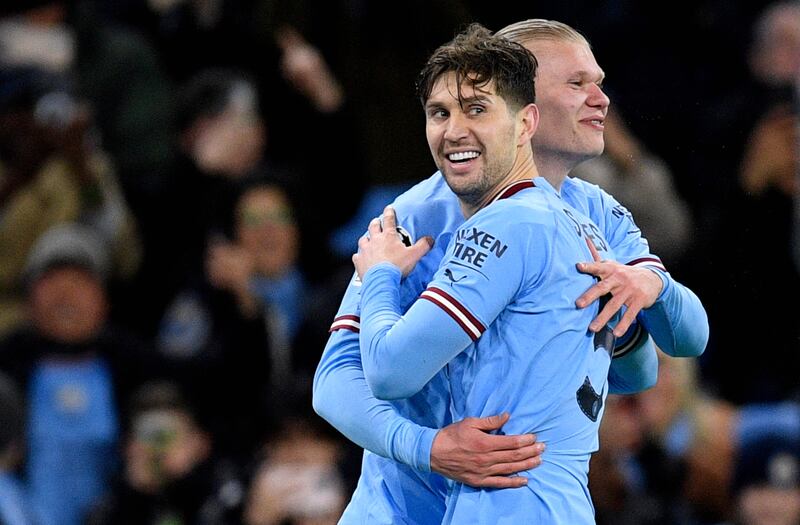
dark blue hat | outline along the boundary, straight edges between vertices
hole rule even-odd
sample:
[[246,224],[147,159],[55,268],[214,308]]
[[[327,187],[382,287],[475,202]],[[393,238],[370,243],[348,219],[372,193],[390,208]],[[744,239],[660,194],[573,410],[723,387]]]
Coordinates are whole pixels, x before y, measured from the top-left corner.
[[749,486],[765,486],[789,489],[800,488],[800,443],[796,438],[785,436],[772,435],[749,443],[741,449],[735,467],[733,482],[734,491],[738,491]]

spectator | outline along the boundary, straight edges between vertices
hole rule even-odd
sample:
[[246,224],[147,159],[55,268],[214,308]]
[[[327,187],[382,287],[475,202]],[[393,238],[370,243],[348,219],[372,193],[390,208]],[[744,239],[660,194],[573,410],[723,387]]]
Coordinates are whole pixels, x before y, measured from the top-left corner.
[[17,473],[23,461],[25,444],[25,429],[26,423],[24,402],[21,394],[14,381],[4,373],[0,373],[0,523],[7,525],[41,525],[41,517],[36,512],[29,498],[27,488],[19,477]]
[[163,267],[159,280],[151,285],[159,290],[161,303],[156,340],[157,348],[168,361],[174,377],[204,413],[221,453],[246,461],[262,439],[270,417],[270,332],[258,309],[245,301],[238,290],[215,283],[217,267],[204,264],[210,254],[219,255],[233,235],[236,202],[242,188],[254,177],[280,177],[264,155],[265,124],[259,115],[257,95],[252,81],[240,72],[215,69],[205,71],[190,81],[181,93],[180,118],[182,153],[182,168],[177,174],[172,196],[174,219],[164,226],[164,235],[172,240],[170,250],[161,254]]
[[[710,349],[703,363],[705,381],[712,385],[722,397],[737,404],[780,401],[797,393],[797,378],[800,374],[800,354],[796,351],[800,328],[792,312],[767,307],[800,292],[800,275],[791,257],[793,200],[795,195],[796,150],[793,102],[796,76],[800,70],[800,2],[778,1],[769,4],[753,23],[748,59],[750,75],[746,82],[734,84],[730,93],[708,107],[698,131],[698,153],[695,157],[696,178],[706,188],[698,222],[700,229],[696,242],[696,265],[700,286],[706,286],[711,324],[723,327],[740,314],[740,304],[752,305],[749,321],[755,326],[771,326],[762,333],[724,329],[715,330]],[[752,360],[750,350],[756,347],[763,349],[762,359]],[[725,262],[713,263],[725,252]]]
[[310,388],[310,377],[314,366],[306,370],[305,382],[297,374],[301,359],[294,355],[295,340],[305,320],[305,311],[308,295],[304,277],[298,266],[300,235],[293,207],[281,186],[266,182],[257,182],[245,189],[237,202],[234,241],[219,241],[210,247],[207,260],[207,269],[211,286],[228,291],[235,296],[240,310],[245,317],[259,316],[266,322],[270,338],[271,384],[276,399],[299,392],[300,388]]
[[91,142],[91,110],[85,102],[75,97],[63,79],[36,68],[2,69],[0,76],[0,200],[4,213],[0,230],[0,335],[8,333],[24,320],[23,297],[19,284],[26,260],[34,243],[49,227],[74,220],[91,225],[102,236],[102,242],[108,244],[111,258],[108,276],[119,283],[131,278],[137,269],[141,253],[135,223],[120,192],[112,167],[103,151]]
[[753,442],[740,451],[735,463],[732,490],[734,501],[734,517],[730,524],[741,525],[792,525],[800,523],[800,441],[782,436],[774,436]]
[[265,457],[258,468],[250,488],[244,514],[244,524],[249,525],[334,525],[340,517],[346,502],[343,478],[337,467],[342,455],[340,443],[325,433],[318,421],[301,416],[287,418],[281,428],[265,446]]
[[90,228],[74,224],[62,224],[49,230],[37,240],[28,258],[25,270],[30,323],[8,336],[0,347],[0,368],[11,374],[22,387],[29,409],[26,472],[33,501],[46,516],[47,523],[71,525],[81,524],[86,511],[104,491],[118,464],[117,438],[121,412],[119,403],[124,402],[129,391],[151,371],[160,369],[149,360],[148,353],[130,335],[116,329],[108,318],[109,301],[105,286],[110,267],[109,257],[99,236]]
[[156,212],[164,205],[160,198],[169,179],[175,150],[174,142],[172,86],[161,67],[156,51],[149,42],[136,32],[100,19],[97,10],[101,3],[93,0],[38,0],[31,2],[6,2],[2,11],[8,15],[0,20],[0,62],[5,67],[38,67],[68,77],[80,99],[88,101],[93,111],[93,130],[114,166],[122,193],[138,222],[147,251],[157,250],[157,245],[151,247],[151,237],[157,234],[161,218]]
[[204,428],[195,411],[183,396],[177,385],[168,382],[146,383],[132,396],[129,426],[126,431],[124,474],[111,495],[92,511],[89,525],[156,525],[166,523],[201,525],[221,525],[241,523],[239,509],[244,490],[234,471],[215,460],[213,452],[214,437]]

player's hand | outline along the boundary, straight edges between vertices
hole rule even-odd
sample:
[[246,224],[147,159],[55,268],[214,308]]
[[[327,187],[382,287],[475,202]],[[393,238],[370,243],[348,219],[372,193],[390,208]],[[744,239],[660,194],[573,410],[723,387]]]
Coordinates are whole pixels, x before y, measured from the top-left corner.
[[481,418],[468,418],[445,427],[438,432],[434,440],[431,452],[431,470],[444,476],[474,487],[499,488],[517,488],[527,485],[527,477],[509,475],[537,467],[542,463],[541,455],[545,447],[544,443],[537,443],[535,434],[511,435],[495,435],[487,433],[500,428],[509,420],[509,414],[505,414]]
[[407,276],[420,259],[429,251],[433,244],[433,240],[429,237],[423,237],[411,246],[406,246],[397,232],[395,211],[388,205],[382,215],[383,221],[378,218],[371,220],[368,230],[368,234],[360,239],[358,244],[359,250],[352,259],[359,277],[363,279],[364,274],[374,265],[384,262],[389,262],[401,269],[403,276]]
[[592,242],[586,239],[593,256],[593,262],[577,263],[577,269],[581,272],[600,278],[599,282],[594,285],[576,300],[576,305],[583,309],[609,292],[612,296],[589,326],[590,331],[599,332],[624,305],[628,308],[613,331],[614,335],[618,337],[624,335],[640,311],[653,305],[661,292],[663,285],[661,278],[652,270],[624,265],[615,261],[602,260]]

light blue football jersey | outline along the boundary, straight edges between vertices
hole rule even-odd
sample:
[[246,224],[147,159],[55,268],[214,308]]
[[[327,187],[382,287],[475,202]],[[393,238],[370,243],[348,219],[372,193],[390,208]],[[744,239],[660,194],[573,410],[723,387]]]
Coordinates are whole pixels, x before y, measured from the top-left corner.
[[[374,371],[399,387],[398,393],[446,364],[453,420],[509,412],[512,416],[502,431],[509,434],[535,433],[547,446],[540,468],[519,474],[529,478],[528,487],[516,490],[479,490],[456,483],[449,497],[444,523],[482,523],[502,517],[551,524],[594,524],[594,511],[588,491],[588,464],[591,453],[598,448],[598,430],[604,407],[613,339],[587,330],[598,311],[598,304],[579,310],[573,301],[594,283],[594,277],[577,272],[576,263],[591,259],[587,239],[594,244],[603,258],[611,259],[615,256],[597,226],[565,202],[551,187],[537,187],[528,179],[504,188],[490,205],[481,210],[456,230],[440,267],[421,297],[439,307],[455,324],[440,315],[424,316],[427,307],[414,304],[395,329],[386,330],[400,320],[385,317],[371,280],[362,295],[365,321],[361,334],[362,361],[368,382]],[[466,335],[447,338],[456,326]],[[371,383],[379,398],[384,391],[378,384]],[[464,348],[467,338],[473,342]]]
[[[339,523],[344,524],[412,524],[416,525],[439,524],[443,516],[447,481],[441,476],[429,471],[429,451],[436,430],[450,423],[448,387],[444,375],[435,376],[418,394],[407,399],[392,401],[391,406],[374,399],[368,389],[357,400],[350,397],[336,401],[342,411],[354,410],[353,403],[363,403],[362,413],[381,420],[385,429],[377,439],[360,432],[354,441],[365,447],[361,474],[355,491]],[[457,198],[448,188],[443,177],[437,175],[421,182],[397,198],[393,205],[400,219],[398,233],[410,242],[424,235],[432,235],[435,240],[434,247],[416,266],[401,287],[401,304],[406,309],[417,299],[438,267],[453,232],[464,220]],[[360,282],[355,278],[351,282],[331,328],[332,335],[324,352],[315,379],[315,386],[330,373],[335,373],[345,367],[349,368],[350,380],[363,382],[358,344],[358,334],[360,327]],[[388,458],[403,456],[404,449],[420,450],[426,457],[405,457],[405,464]],[[406,418],[420,426],[411,428],[403,421],[399,421],[391,416]]]
[[[449,423],[447,382],[442,378],[435,378],[418,394],[407,400],[387,402],[375,399],[365,382],[358,343],[360,324],[360,283],[355,278],[347,288],[341,306],[331,327],[331,335],[321,358],[314,380],[314,402],[318,412],[355,443],[365,448],[359,484],[340,523],[413,523],[417,524],[440,523],[444,511],[445,479],[429,472],[430,450],[436,429]],[[403,304],[406,308],[425,288],[438,267],[452,234],[464,221],[457,199],[438,172],[402,195],[393,203],[402,231],[412,242],[424,234],[434,237],[435,245],[402,283]],[[578,179],[566,179],[562,185],[561,198],[583,214],[588,215],[600,226],[621,262],[662,268],[660,260],[650,253],[646,242],[627,211],[615,200],[597,186]],[[684,308],[694,307],[695,302],[681,301]],[[536,184],[545,187],[550,185],[540,177]],[[695,314],[682,319],[698,318]]]

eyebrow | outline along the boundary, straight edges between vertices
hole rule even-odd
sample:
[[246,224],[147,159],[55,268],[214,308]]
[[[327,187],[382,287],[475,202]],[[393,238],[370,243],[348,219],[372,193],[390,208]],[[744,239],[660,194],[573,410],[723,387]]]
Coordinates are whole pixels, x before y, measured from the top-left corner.
[[462,97],[461,100],[462,104],[466,105],[471,103],[478,102],[486,104],[492,104],[491,100],[488,96],[484,95],[476,95],[468,97]]
[[[470,96],[461,96],[461,107],[477,102],[488,105],[494,105],[488,94],[477,94]],[[425,110],[426,112],[432,109],[445,108],[445,104],[432,99],[430,99],[425,105]]]
[[[579,70],[572,73],[572,75],[576,75],[582,78],[594,78],[595,74],[585,70]],[[599,82],[603,82],[606,76],[604,71],[600,70]]]

